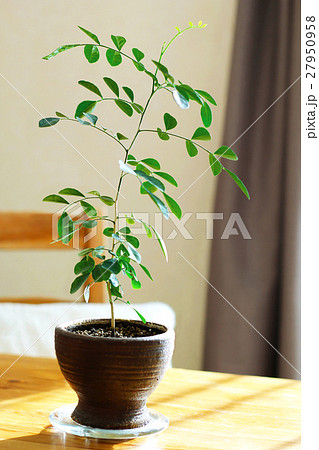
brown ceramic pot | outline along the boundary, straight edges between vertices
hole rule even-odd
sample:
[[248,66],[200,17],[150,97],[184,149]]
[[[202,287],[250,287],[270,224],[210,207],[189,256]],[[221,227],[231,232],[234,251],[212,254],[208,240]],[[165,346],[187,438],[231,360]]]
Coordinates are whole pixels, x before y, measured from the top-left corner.
[[[154,328],[160,332],[153,336],[133,338],[115,338],[95,337],[76,334],[69,330],[75,327],[94,324],[95,326],[110,323],[110,319],[95,319],[68,322],[57,326],[55,332],[55,346],[58,362],[63,375],[78,395],[78,404],[72,414],[72,418],[78,423],[99,428],[112,429],[135,428],[145,425],[150,421],[146,403],[148,397],[158,385],[168,366],[173,352],[174,344],[174,331],[158,324],[148,323],[143,326],[150,328]],[[125,320],[118,320],[117,323],[129,322]],[[140,321],[129,321],[141,325]]]

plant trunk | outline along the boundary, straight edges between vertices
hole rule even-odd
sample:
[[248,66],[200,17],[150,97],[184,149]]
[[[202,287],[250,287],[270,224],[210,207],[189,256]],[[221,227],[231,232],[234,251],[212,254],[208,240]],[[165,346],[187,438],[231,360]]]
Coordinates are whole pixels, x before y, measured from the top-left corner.
[[107,288],[108,292],[109,300],[111,307],[111,323],[112,333],[115,338],[115,322],[114,305],[114,300],[113,302],[111,291],[110,284],[111,283],[107,282]]

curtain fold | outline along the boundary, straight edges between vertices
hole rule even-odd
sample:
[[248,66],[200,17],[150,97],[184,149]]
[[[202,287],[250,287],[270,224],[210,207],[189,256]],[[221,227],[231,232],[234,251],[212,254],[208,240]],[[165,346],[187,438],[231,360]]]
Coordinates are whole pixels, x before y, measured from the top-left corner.
[[[211,260],[210,283],[230,302],[232,307],[211,287],[208,291],[204,370],[295,378],[299,378],[300,366],[300,266],[299,242],[300,222],[300,79],[300,0],[239,0],[237,24],[224,139],[223,143],[233,148],[240,158],[238,162],[224,161],[226,166],[240,177],[249,189],[251,197],[250,202],[225,173],[221,174],[214,211],[223,213],[224,220],[215,220]],[[226,224],[232,213],[239,213],[252,239],[244,239],[239,230],[237,235],[232,235],[227,239],[221,239]]]

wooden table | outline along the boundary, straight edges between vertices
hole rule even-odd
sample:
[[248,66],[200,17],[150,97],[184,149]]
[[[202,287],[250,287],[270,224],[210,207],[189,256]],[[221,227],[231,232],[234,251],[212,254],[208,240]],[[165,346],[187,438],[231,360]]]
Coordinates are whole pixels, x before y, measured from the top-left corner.
[[[283,450],[300,448],[300,405],[299,400],[300,382],[292,380],[235,375],[177,369],[169,369],[157,390],[150,397],[148,405],[169,417],[171,426],[161,434],[127,441],[110,441],[82,438],[63,433],[51,427],[48,418],[50,412],[59,406],[76,401],[76,396],[63,379],[55,360],[23,357],[0,379],[0,449],[10,449],[37,450],[53,448],[58,449],[120,449],[133,448],[153,450],[222,449],[230,450],[234,449],[255,450],[262,449]],[[14,361],[15,357],[7,355],[0,355],[0,374]]]

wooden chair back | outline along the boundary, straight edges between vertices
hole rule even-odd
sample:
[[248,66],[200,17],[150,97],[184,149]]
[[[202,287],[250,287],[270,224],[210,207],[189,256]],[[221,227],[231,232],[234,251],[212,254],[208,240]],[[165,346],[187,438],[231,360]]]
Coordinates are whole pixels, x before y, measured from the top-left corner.
[[[75,248],[82,249],[91,247],[95,247],[102,244],[102,233],[100,220],[98,226],[92,229],[88,229],[82,228],[74,234],[74,239],[67,245],[60,242],[52,243],[57,237],[56,227],[58,216],[47,213],[15,212],[0,212],[0,249],[20,249],[71,250]],[[56,299],[37,297],[30,298],[0,297],[0,302],[8,302],[31,303],[36,304],[57,302],[62,301]],[[90,301],[98,303],[106,301],[105,283],[94,283],[90,289]],[[90,276],[86,283],[93,281]],[[76,247],[73,246],[76,242]]]

